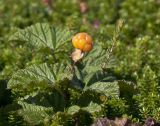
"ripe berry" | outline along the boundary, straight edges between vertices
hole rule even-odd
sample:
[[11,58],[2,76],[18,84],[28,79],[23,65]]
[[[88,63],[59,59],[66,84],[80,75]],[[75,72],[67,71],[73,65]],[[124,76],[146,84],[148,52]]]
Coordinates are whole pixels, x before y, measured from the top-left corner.
[[93,46],[93,42],[91,36],[86,33],[79,33],[75,35],[72,39],[72,43],[75,48],[79,49],[84,52],[88,52],[92,50]]

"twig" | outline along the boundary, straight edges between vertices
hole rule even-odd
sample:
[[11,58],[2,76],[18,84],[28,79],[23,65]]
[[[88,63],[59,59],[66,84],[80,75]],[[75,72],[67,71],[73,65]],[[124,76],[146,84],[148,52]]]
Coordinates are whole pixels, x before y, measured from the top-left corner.
[[110,59],[114,49],[115,49],[115,48],[117,44],[120,33],[123,26],[123,20],[119,20],[118,23],[117,27],[114,33],[114,35],[111,41],[113,42],[111,43],[113,43],[111,47],[108,51],[108,55],[106,57],[106,63],[105,61],[102,65],[102,69],[106,68],[106,66]]

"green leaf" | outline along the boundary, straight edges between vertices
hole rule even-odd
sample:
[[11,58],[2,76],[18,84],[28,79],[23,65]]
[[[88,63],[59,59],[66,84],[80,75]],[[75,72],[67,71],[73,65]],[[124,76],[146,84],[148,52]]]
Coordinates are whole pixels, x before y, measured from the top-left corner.
[[88,106],[84,107],[80,107],[76,105],[69,107],[68,111],[66,112],[69,114],[74,115],[74,114],[79,112],[80,110],[85,111],[86,111],[92,114],[96,112],[100,112],[101,110],[101,106],[96,103],[90,102],[90,104]]
[[50,66],[45,63],[44,64],[38,65],[33,65],[25,69],[20,70],[15,73],[9,81],[8,84],[8,88],[11,89],[16,92],[22,92],[27,94],[27,91],[31,92],[37,90],[43,90],[49,87],[51,87],[55,86],[56,83],[59,83],[65,80],[66,82],[66,79],[69,80],[72,78],[72,74],[70,70],[65,66],[62,64],[55,64]]
[[102,62],[101,62],[103,59],[106,53],[107,55],[107,52],[102,49],[101,46],[97,45],[94,45],[94,46],[93,50],[89,53],[86,54],[84,60],[83,58],[83,62],[87,68],[87,66],[92,66],[94,65],[95,66],[100,66]]
[[67,113],[73,115],[76,113],[78,113],[80,109],[80,107],[76,105],[69,107]]
[[91,102],[87,107],[83,107],[82,110],[84,110],[92,114],[96,112],[100,112],[101,110],[101,106],[96,103]]
[[[114,64],[108,61],[107,63],[106,62],[106,58],[108,54],[108,52],[100,47],[101,46],[95,45],[93,50],[84,57],[83,61],[76,64],[75,69],[75,73],[78,79],[84,83],[84,84],[88,86],[94,83],[101,81],[114,81],[115,79],[115,78],[110,71],[109,73],[108,70],[108,69],[102,69],[103,63],[104,63],[107,64],[107,68],[111,67],[111,63],[112,65]],[[111,58],[110,60],[112,60]]]
[[96,68],[95,66],[95,71],[90,73],[89,72],[88,74],[89,70],[86,70],[87,73],[85,77],[84,78],[84,82],[86,85],[87,86],[92,85],[94,83],[101,81],[106,81],[104,82],[109,81],[114,81],[116,78],[110,73],[106,71],[98,70],[98,68],[96,72]]
[[[74,84],[81,89],[85,86],[85,87],[93,84],[94,83],[101,81],[104,82],[104,81],[107,82],[111,82],[116,80],[117,79],[113,76],[114,75],[106,70],[102,70],[102,68],[98,66],[94,66],[94,65],[92,66],[86,66],[83,68],[84,67],[80,68],[79,66],[75,66],[75,73],[77,81],[76,81],[78,84]],[[79,83],[78,82],[79,80]]]
[[117,83],[118,82],[97,82],[89,86],[84,89],[85,91],[90,90],[100,93],[105,94],[103,95],[114,97],[118,97],[119,95],[119,87]]
[[85,111],[86,111],[92,114],[96,112],[100,112],[101,110],[101,106],[96,103],[90,102],[90,104],[86,107],[80,107],[76,105],[69,107],[68,111],[66,112],[69,114],[74,115],[74,114],[79,112],[80,110]]
[[10,40],[16,40],[25,41],[34,46],[38,48],[45,48],[47,47],[54,50],[55,52],[58,49],[62,48],[65,43],[69,40],[70,40],[72,36],[72,32],[68,29],[67,28],[55,27],[51,27],[49,24],[45,23],[37,23],[37,24],[30,26],[22,30],[20,30],[14,34],[14,35],[10,37]]
[[100,46],[96,44],[91,52],[85,55],[85,59],[84,57],[83,62],[85,65],[85,69],[89,66],[94,66],[95,68],[100,70],[100,68],[101,70],[104,64],[107,66],[104,68],[110,68],[114,66],[115,66],[115,57],[114,59],[113,55],[109,54],[109,51],[105,49],[104,49]]
[[77,105],[85,107],[87,106],[92,102],[99,104],[101,104],[100,96],[99,92],[97,92],[94,90],[89,90],[88,88],[88,90],[85,88],[84,88],[80,96],[80,98],[79,96],[76,102]]
[[25,120],[29,123],[33,125],[37,125],[43,123],[44,121],[44,119],[49,119],[52,114],[53,114],[53,110],[52,107],[44,107],[36,105],[26,103],[26,102],[19,101],[18,104],[19,104],[23,107],[22,108],[19,112],[20,115],[23,116],[24,120]]
[[33,96],[29,95],[28,97],[23,98],[25,102],[32,104],[34,104],[47,107],[53,107],[54,111],[55,112],[59,111],[63,111],[65,106],[65,101],[64,97],[61,93],[61,92],[56,91],[58,90],[54,90],[51,92],[41,92],[43,93],[38,92],[37,95]]

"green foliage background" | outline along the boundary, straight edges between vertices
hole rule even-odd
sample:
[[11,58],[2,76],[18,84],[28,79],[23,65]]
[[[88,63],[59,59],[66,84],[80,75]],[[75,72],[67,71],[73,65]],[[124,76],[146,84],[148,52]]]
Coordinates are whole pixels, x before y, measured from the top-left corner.
[[[35,64],[40,65],[45,62],[49,64],[60,63],[66,64],[70,61],[68,57],[72,51],[71,43],[64,46],[54,58],[51,50],[47,49],[35,49],[24,41],[9,41],[9,39],[17,31],[33,24],[39,23],[47,23],[53,26],[68,27],[73,33],[83,31],[89,33],[93,37],[95,45],[102,47],[97,50],[104,50],[109,49],[112,45],[112,41],[110,41],[113,37],[117,22],[120,18],[124,20],[124,25],[119,37],[117,45],[113,52],[114,56],[114,64],[111,63],[112,66],[108,66],[106,76],[110,75],[112,80],[118,81],[120,90],[120,94],[119,98],[113,98],[102,96],[102,110],[100,113],[90,116],[90,113],[86,113],[86,109],[73,106],[70,110],[71,113],[80,113],[76,116],[82,119],[80,123],[88,125],[92,123],[95,118],[102,116],[106,116],[110,118],[126,116],[133,120],[142,122],[148,117],[152,117],[160,121],[160,55],[159,57],[160,51],[160,4],[159,0],[97,0],[91,0],[85,1],[88,9],[84,13],[80,11],[80,0],[52,0],[50,5],[46,5],[43,1],[33,0],[0,0],[0,6],[0,69],[0,125],[28,125],[20,115],[27,115],[25,110],[30,110],[31,107],[34,111],[34,106],[30,107],[30,101],[21,102],[17,105],[18,98],[32,92],[24,89],[17,88],[18,92],[14,91],[16,88],[12,90],[7,89],[8,81],[17,70],[27,68]],[[65,112],[59,112],[51,119],[53,125],[61,123],[68,125],[72,125],[72,117],[65,114]],[[48,103],[44,105],[47,109],[40,106],[37,107],[37,115],[40,109],[43,111],[46,117],[43,123],[48,125],[52,111]],[[38,80],[41,88],[46,90],[36,97],[36,94],[32,94],[28,96],[31,101],[43,96],[48,98],[55,94],[46,94],[47,87],[43,87],[43,83],[49,83]],[[82,65],[87,63],[88,60],[95,60],[90,58],[98,56],[93,52],[85,57],[82,64],[78,64],[80,68],[84,67],[83,74],[90,68],[86,68]],[[76,101],[76,96],[79,96],[79,92],[71,88],[70,90],[71,98],[70,104],[74,105]],[[27,108],[20,112],[14,110],[19,110],[20,105]],[[92,91],[88,92],[89,97],[97,98],[97,96],[93,96]],[[36,119],[29,117],[34,120],[41,120],[41,117]],[[63,102],[64,99],[59,98],[59,102]],[[83,83],[87,82],[84,76]],[[49,101],[54,104],[53,100]],[[32,90],[38,90],[33,88]],[[39,105],[42,105],[42,101]],[[83,120],[83,114],[85,118]]]

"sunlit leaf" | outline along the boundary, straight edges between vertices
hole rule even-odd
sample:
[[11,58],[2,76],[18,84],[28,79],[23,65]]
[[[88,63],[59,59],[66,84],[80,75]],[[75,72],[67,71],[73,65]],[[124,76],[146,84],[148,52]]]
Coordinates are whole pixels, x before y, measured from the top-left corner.
[[80,108],[79,106],[75,105],[70,107],[69,108],[67,112],[67,113],[72,115],[79,112]]
[[85,91],[90,90],[92,90],[99,93],[105,94],[106,96],[117,97],[119,96],[119,87],[117,83],[118,82],[97,82],[89,86],[84,89]]
[[22,30],[20,30],[14,34],[10,37],[10,40],[16,40],[25,41],[30,44],[36,47],[37,48],[45,48],[47,47],[55,51],[56,51],[64,46],[64,44],[68,44],[66,42],[71,39],[72,35],[72,33],[68,28],[56,27],[51,27],[49,24],[45,23],[37,23],[37,24],[30,26]]
[[94,114],[92,113],[99,112],[101,111],[101,106],[99,104],[91,102],[87,107],[83,107],[82,109],[88,112]]
[[20,92],[19,91],[26,93],[25,92],[29,91],[31,92],[37,90],[44,89],[49,87],[53,87],[58,81],[58,83],[63,80],[69,79],[73,78],[72,77],[71,71],[67,67],[62,64],[58,64],[50,65],[50,66],[45,63],[44,64],[38,65],[33,65],[24,69],[17,71],[12,77],[9,81],[8,84],[8,88],[11,89],[16,92],[16,91]]

